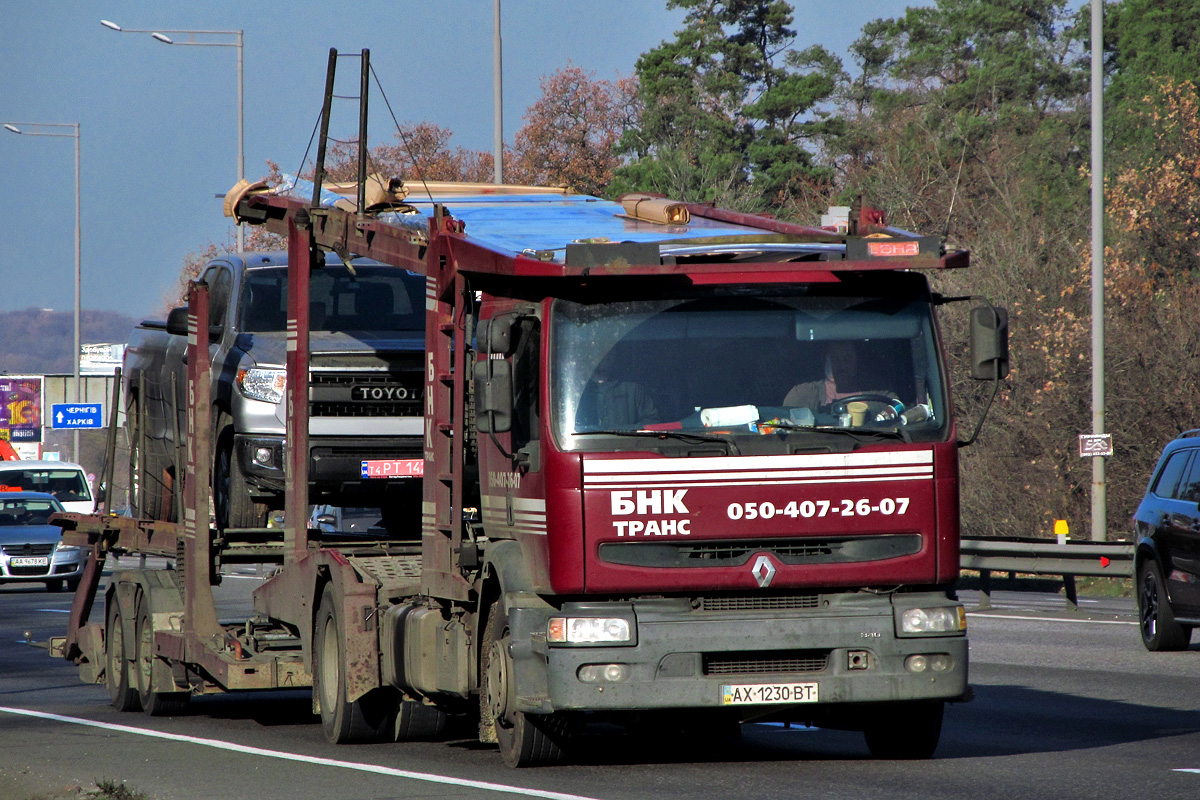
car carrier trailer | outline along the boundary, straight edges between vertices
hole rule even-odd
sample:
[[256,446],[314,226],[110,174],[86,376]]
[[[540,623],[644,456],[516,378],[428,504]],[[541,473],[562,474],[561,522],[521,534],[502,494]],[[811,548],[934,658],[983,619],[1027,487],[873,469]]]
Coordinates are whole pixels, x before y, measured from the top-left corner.
[[[929,757],[939,743],[943,706],[969,696],[965,613],[953,590],[959,567],[958,438],[936,308],[949,300],[931,291],[925,272],[967,267],[968,253],[888,226],[869,209],[818,228],[645,195],[614,202],[547,188],[411,184],[404,203],[371,215],[322,202],[323,146],[312,186],[293,180],[281,191],[246,191],[232,205],[239,220],[285,235],[288,241],[287,496],[283,529],[213,529],[209,524],[210,409],[206,285],[191,284],[183,520],[176,522],[63,514],[64,541],[94,549],[57,654],[78,663],[84,680],[106,683],[116,708],[170,714],[197,693],[312,686],[313,705],[331,742],[438,736],[449,714],[478,715],[480,741],[495,742],[512,767],[544,763],[568,754],[574,736],[596,721],[689,719],[715,724],[775,719],[861,730],[879,757]],[[401,464],[363,463],[363,472],[422,483],[422,512],[406,532],[359,536],[308,529],[309,279],[328,252],[362,257],[427,276],[423,460]],[[217,619],[212,590],[222,564],[263,562],[276,568],[254,593],[254,615],[233,623]],[[971,312],[972,376],[999,382],[1008,369],[1004,312],[987,306]],[[142,553],[168,558],[168,569],[117,570],[107,585],[103,622],[87,621],[106,553]],[[846,393],[832,370],[843,352],[853,353],[863,384]],[[336,54],[331,54],[322,129],[328,126]],[[801,385],[829,394],[801,405]]]

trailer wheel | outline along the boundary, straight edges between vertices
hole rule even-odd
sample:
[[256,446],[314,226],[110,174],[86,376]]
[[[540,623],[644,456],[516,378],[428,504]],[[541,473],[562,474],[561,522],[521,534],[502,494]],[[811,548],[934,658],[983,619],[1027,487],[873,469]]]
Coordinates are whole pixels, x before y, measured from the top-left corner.
[[268,510],[266,504],[255,502],[251,496],[235,450],[234,429],[231,418],[222,412],[217,420],[212,477],[212,494],[217,525],[220,530],[228,528],[265,528]]
[[447,721],[447,713],[441,709],[415,700],[400,699],[397,708],[393,730],[393,740],[398,742],[431,740],[440,737],[445,729]]
[[327,585],[324,590],[317,615],[313,639],[313,689],[319,701],[322,726],[327,739],[336,744],[381,741],[394,733],[393,726],[396,718],[395,693],[389,689],[377,689],[352,702],[346,700],[347,692],[345,682],[342,632],[344,628],[340,609],[335,600],[332,587]]
[[513,677],[513,663],[510,651],[511,636],[504,610],[497,603],[492,609],[486,624],[480,651],[482,662],[480,672],[483,682],[480,693],[482,729],[490,722],[493,726],[503,760],[510,767],[537,766],[559,762],[565,757],[564,745],[567,738],[567,723],[559,714],[531,715],[515,709],[515,687]]
[[154,669],[165,669],[165,665],[156,664],[152,623],[148,604],[140,600],[137,624],[137,639],[136,662],[137,692],[143,711],[150,716],[170,716],[182,713],[186,708],[190,698],[188,692],[160,692],[154,690]]
[[938,701],[893,704],[872,716],[864,728],[866,743],[873,757],[880,759],[903,760],[918,760],[931,758],[938,745],[943,721],[944,702]]
[[130,684],[129,658],[124,646],[124,626],[127,622],[122,615],[115,595],[113,595],[107,611],[106,636],[106,663],[105,667],[106,683],[113,707],[119,711],[137,711],[140,707],[140,701],[137,691]]

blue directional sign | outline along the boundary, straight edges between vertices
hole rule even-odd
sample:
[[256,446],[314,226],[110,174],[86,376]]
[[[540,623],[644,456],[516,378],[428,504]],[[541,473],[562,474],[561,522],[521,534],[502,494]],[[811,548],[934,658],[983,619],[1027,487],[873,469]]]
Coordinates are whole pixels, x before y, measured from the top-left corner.
[[51,427],[57,429],[95,429],[105,427],[103,419],[103,404],[57,403],[52,405]]

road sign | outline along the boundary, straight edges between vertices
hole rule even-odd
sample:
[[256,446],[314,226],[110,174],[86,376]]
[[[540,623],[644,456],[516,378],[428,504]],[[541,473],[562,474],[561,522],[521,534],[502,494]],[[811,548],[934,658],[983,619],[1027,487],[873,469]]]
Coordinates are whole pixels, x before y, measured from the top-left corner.
[[1113,456],[1112,434],[1080,434],[1079,439],[1079,454],[1081,458],[1100,456],[1109,457]]
[[52,404],[51,427],[55,429],[96,429],[105,427],[103,415],[103,404],[58,403]]

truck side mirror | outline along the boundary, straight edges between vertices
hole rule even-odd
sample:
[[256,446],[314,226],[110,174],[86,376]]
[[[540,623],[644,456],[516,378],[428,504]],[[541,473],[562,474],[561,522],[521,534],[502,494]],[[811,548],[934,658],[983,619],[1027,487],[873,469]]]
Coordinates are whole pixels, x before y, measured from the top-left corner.
[[511,430],[512,422],[512,371],[510,362],[503,359],[492,359],[475,363],[474,372],[476,407],[476,427],[480,433],[499,433]]
[[477,348],[482,352],[505,355],[509,353],[511,348],[511,337],[513,318],[509,315],[502,315],[491,319],[480,321],[477,330]]
[[978,380],[993,380],[1005,378],[1009,372],[1008,319],[1006,310],[998,307],[978,307],[971,310],[970,322],[971,377]]
[[168,314],[166,328],[167,332],[172,335],[181,335],[186,336],[188,332],[187,326],[188,322],[188,306],[181,306],[170,310]]

